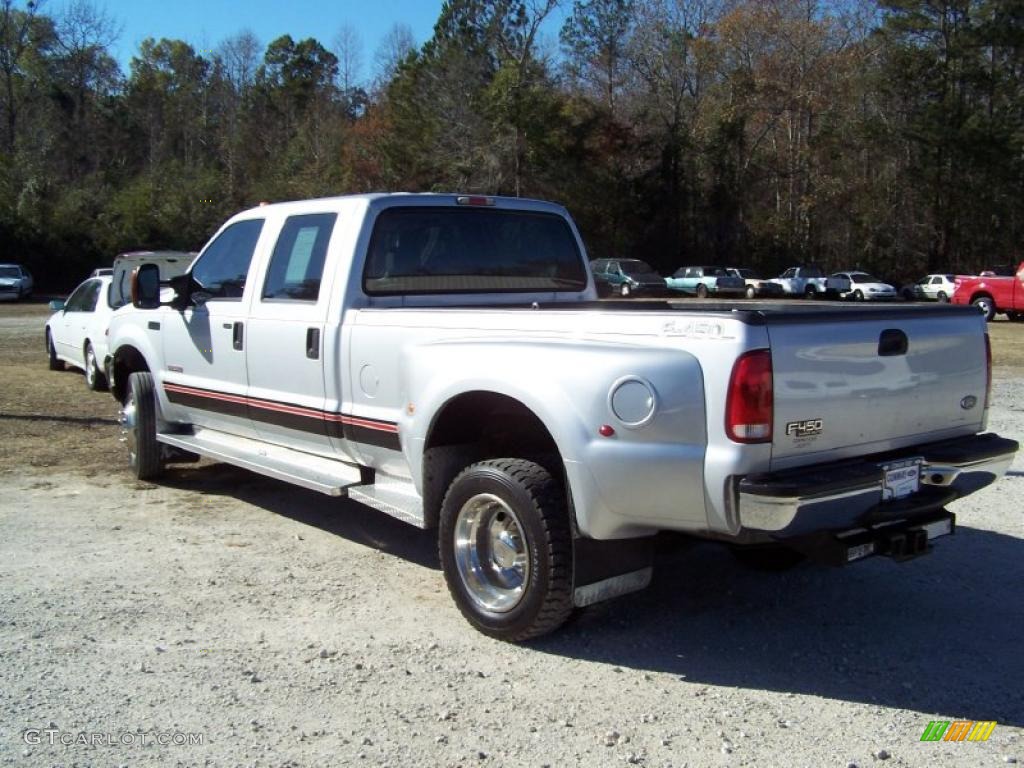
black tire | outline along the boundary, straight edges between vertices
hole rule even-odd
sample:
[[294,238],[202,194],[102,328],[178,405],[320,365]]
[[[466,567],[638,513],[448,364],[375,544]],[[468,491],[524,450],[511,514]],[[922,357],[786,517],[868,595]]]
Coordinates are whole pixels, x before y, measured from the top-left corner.
[[52,371],[61,371],[65,370],[65,363],[57,357],[55,347],[49,330],[47,330],[45,338],[46,338],[46,342],[48,357],[48,368]]
[[703,299],[707,298],[708,294],[708,290],[707,286],[702,283],[697,285],[696,289],[696,293],[697,297]]
[[1024,313],[1020,312],[1009,312],[1008,315],[1008,319],[1012,322],[1024,322]]
[[[573,546],[565,492],[547,469],[531,461],[519,459],[494,459],[473,464],[461,472],[450,484],[442,505],[439,530],[439,555],[450,594],[464,617],[480,632],[500,640],[516,642],[544,635],[560,627],[573,612]],[[511,539],[503,539],[506,558],[511,552],[522,569],[522,581],[512,590],[503,583],[497,585],[498,594],[508,602],[494,609],[488,608],[482,590],[493,588],[502,574],[515,569],[498,561],[499,552],[485,548],[494,542],[494,522],[508,522],[514,528]],[[478,530],[466,521],[487,521],[489,515],[492,521]],[[519,545],[519,555],[507,540]],[[482,504],[486,511],[473,514]]]
[[101,392],[107,390],[107,380],[105,375],[96,359],[94,350],[90,342],[87,342],[84,350],[85,378],[87,387],[92,391]]
[[939,291],[936,296],[937,301],[940,303],[948,303],[949,299],[948,295],[943,291]]
[[129,448],[129,462],[134,475],[138,480],[147,480],[159,476],[164,469],[161,453],[161,445],[156,441],[157,427],[157,405],[152,375],[148,372],[134,372],[129,378],[126,398],[121,413],[122,433]]
[[745,290],[745,294],[747,299],[754,299],[756,296],[756,289],[752,286],[747,286]]
[[818,293],[817,289],[812,285],[807,285],[804,292],[804,297],[807,299],[815,299]]
[[859,302],[864,300],[864,295],[861,290],[857,289],[852,293],[852,299]]
[[730,547],[733,556],[744,566],[752,570],[771,572],[780,572],[789,570],[801,564],[807,558],[802,553],[781,545],[767,544],[765,545],[743,546]]
[[996,306],[994,300],[988,296],[980,296],[973,299],[971,303],[981,311],[986,321],[991,322],[994,318],[996,314]]
[[631,294],[631,289],[628,283],[623,283],[620,287],[620,295],[624,298],[628,298]]

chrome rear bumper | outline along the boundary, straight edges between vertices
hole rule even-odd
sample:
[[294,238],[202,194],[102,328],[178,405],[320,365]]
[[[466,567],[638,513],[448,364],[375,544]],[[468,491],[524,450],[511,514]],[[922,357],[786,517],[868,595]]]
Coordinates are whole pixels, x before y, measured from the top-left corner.
[[[987,486],[1006,473],[1019,446],[1017,442],[990,433],[963,439],[912,447],[896,453],[876,456],[859,462],[817,466],[796,470],[742,478],[737,485],[740,524],[744,529],[763,532],[781,538],[828,530],[839,530],[887,520],[908,519],[935,511],[952,501]],[[921,461],[920,487],[917,492],[898,500],[884,500],[884,464],[919,457]]]

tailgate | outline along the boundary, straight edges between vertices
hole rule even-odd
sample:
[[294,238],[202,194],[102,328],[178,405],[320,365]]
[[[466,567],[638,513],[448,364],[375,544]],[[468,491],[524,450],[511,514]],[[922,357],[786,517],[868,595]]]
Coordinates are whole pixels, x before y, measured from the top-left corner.
[[913,308],[879,311],[856,310],[796,313],[767,318],[772,356],[775,400],[772,459],[773,470],[883,451],[938,439],[973,434],[983,429],[987,377],[984,320],[980,315],[943,306],[934,312]]

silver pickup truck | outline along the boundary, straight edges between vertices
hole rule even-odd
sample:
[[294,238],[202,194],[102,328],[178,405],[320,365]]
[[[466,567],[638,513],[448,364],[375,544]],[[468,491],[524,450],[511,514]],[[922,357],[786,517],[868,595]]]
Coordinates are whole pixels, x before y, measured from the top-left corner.
[[992,368],[984,319],[970,307],[841,307],[818,304],[599,302],[580,235],[563,207],[543,202],[475,196],[390,194],[351,196],[262,206],[236,215],[219,230],[184,275],[161,282],[156,265],[141,265],[132,276],[132,305],[117,311],[110,327],[112,392],[122,404],[122,424],[132,467],[138,478],[156,478],[168,463],[207,456],[331,495],[347,497],[418,526],[438,529],[439,556],[452,597],[472,626],[499,639],[522,640],[557,629],[574,609],[644,587],[650,580],[654,536],[669,531],[720,540],[766,565],[803,556],[838,565],[876,554],[902,559],[926,553],[932,540],[955,529],[947,504],[996,480],[1010,464],[1018,443],[985,433]]

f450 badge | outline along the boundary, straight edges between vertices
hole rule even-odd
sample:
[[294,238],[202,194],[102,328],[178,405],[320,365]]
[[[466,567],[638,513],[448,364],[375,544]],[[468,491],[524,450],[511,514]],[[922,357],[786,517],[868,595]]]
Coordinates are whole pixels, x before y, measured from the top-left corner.
[[820,435],[823,430],[823,419],[809,419],[807,420],[790,422],[786,424],[786,435],[795,438],[801,438],[814,437]]

